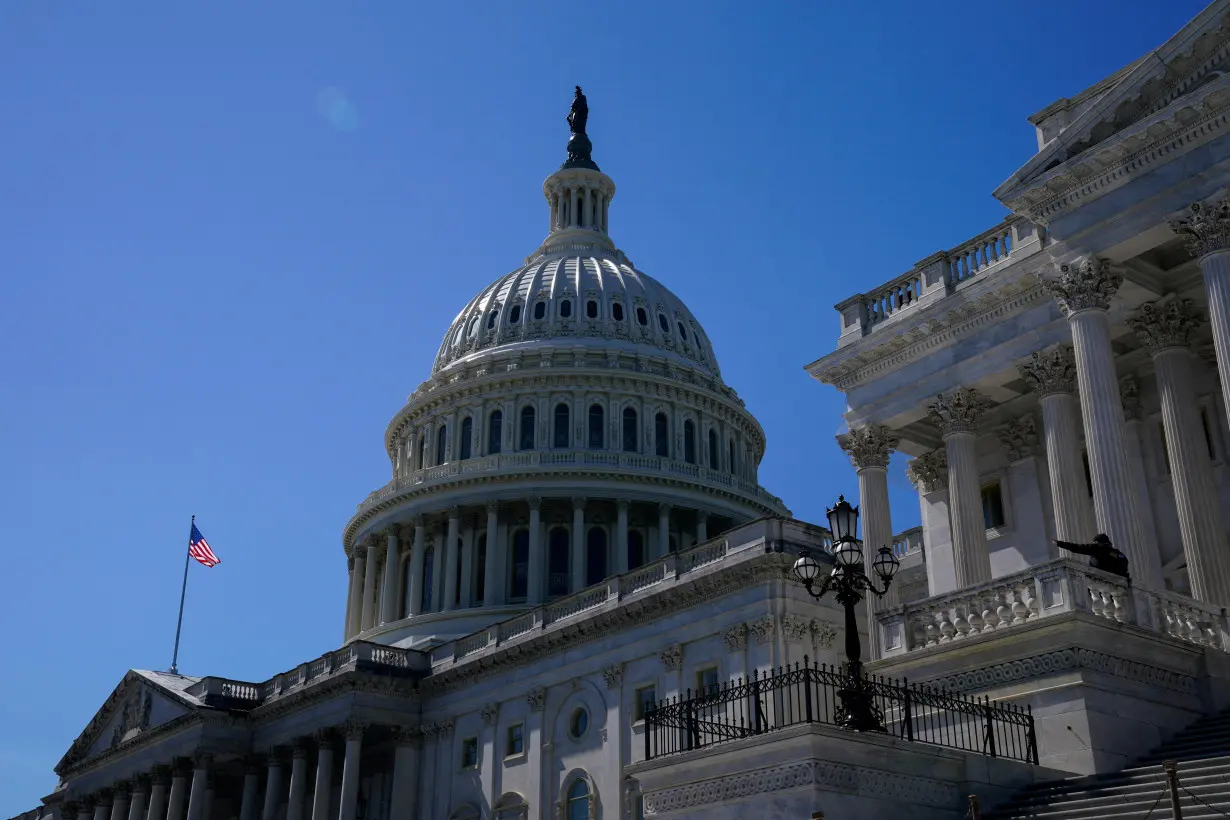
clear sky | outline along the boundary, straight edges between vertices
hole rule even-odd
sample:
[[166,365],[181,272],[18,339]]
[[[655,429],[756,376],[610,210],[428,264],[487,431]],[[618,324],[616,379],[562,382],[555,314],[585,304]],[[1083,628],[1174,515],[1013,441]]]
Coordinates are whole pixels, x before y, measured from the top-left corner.
[[[6,663],[0,665],[0,818],[32,807],[56,785],[52,767],[128,669],[168,666],[189,520],[192,513],[224,563],[191,571],[181,661],[183,672],[262,680],[335,647],[340,640],[347,578],[339,533],[358,502],[389,477],[381,434],[409,392],[426,377],[443,331],[466,300],[537,247],[548,223],[540,183],[563,160],[572,85],[586,88],[595,159],[619,186],[610,214],[612,234],[636,265],[677,292],[709,331],[725,375],[768,431],[761,481],[804,519],[818,522],[838,493],[858,494],[854,474],[833,440],[844,404],[837,391],[810,380],[801,367],[834,347],[839,323],[831,305],[977,233],[1005,216],[989,192],[1037,149],[1027,115],[1098,80],[1162,42],[1203,7],[1201,0],[1041,0],[1037,2],[767,2],[447,3],[212,0],[6,0],[0,4],[0,283],[0,619]],[[894,528],[917,524],[918,503],[896,459],[891,473]]]

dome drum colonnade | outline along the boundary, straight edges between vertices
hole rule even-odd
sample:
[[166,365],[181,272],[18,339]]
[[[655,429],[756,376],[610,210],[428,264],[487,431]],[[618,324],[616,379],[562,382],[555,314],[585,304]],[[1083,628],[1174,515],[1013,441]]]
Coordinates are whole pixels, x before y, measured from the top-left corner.
[[761,515],[786,512],[780,500],[758,487],[757,468],[765,448],[764,431],[722,379],[711,345],[699,322],[671,291],[633,266],[606,234],[614,184],[588,157],[588,139],[578,160],[573,139],[568,162],[543,183],[551,232],[525,264],[484,289],[458,314],[444,337],[429,380],[415,390],[387,427],[385,440],[393,480],[365,500],[343,534],[351,574],[344,634],[347,640],[383,625],[430,614],[499,606],[531,606],[570,594]]

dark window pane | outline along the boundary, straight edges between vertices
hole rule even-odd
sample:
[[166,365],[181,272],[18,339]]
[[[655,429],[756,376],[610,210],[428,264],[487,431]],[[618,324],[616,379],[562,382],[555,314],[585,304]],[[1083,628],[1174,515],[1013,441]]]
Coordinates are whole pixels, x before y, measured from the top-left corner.
[[528,530],[520,529],[513,535],[512,564],[512,569],[510,597],[514,599],[524,599],[528,596],[529,558],[529,535]]
[[612,306],[612,316],[615,321],[620,322],[624,320],[624,313],[622,304],[618,303],[614,303]]
[[696,464],[696,459],[695,427],[691,420],[687,420],[684,424],[684,459],[687,463]]
[[555,406],[554,415],[553,448],[568,448],[570,439],[569,432],[569,406],[563,402]]
[[645,550],[644,535],[639,531],[633,530],[628,533],[628,570],[637,569],[645,563]]
[[604,446],[604,411],[601,405],[596,404],[589,407],[588,420],[588,446],[592,449],[602,449]]
[[532,406],[527,406],[522,409],[520,419],[520,432],[519,449],[524,450],[530,450],[534,448],[535,444],[535,412]]
[[718,439],[715,431],[711,428],[708,433],[709,467],[712,469],[718,469],[719,454]]
[[473,423],[472,418],[467,416],[463,421],[461,427],[459,447],[460,451],[460,459],[465,460],[472,457],[472,445]]
[[567,318],[571,316],[572,309],[570,300],[563,300],[560,304],[560,317]]
[[648,324],[647,314],[644,308],[638,306],[636,309],[637,320],[640,325],[644,326]]
[[446,456],[447,448],[447,426],[441,423],[437,436],[436,465],[443,464]]
[[593,300],[588,300],[586,307],[587,318],[594,319],[598,318],[599,312],[598,303]]
[[587,538],[586,585],[591,586],[599,583],[606,577],[607,553],[607,538],[606,531],[600,527],[594,527],[589,530]]
[[517,324],[520,318],[522,309],[520,305],[514,305],[511,310],[509,320],[509,324]]
[[569,570],[569,559],[570,547],[568,530],[563,527],[555,527],[550,531],[548,550],[548,594],[552,596],[568,595],[570,581]]
[[539,320],[543,319],[545,317],[546,307],[545,302],[540,301],[535,304],[534,309],[534,319]]
[[1000,484],[996,483],[982,488],[981,493],[985,527],[989,529],[1004,526],[1005,522]]
[[637,421],[637,413],[635,409],[631,408],[625,408],[623,412],[622,427],[622,449],[626,452],[638,452],[637,439],[638,428]]
[[669,457],[670,452],[669,439],[669,424],[668,419],[665,413],[657,413],[655,417],[655,441],[656,455],[662,457]]
[[497,454],[501,452],[502,437],[501,433],[502,429],[502,411],[496,410],[489,415],[488,444],[488,454]]
[[661,329],[663,333],[669,333],[669,324],[666,316],[662,314],[658,314],[659,324]]

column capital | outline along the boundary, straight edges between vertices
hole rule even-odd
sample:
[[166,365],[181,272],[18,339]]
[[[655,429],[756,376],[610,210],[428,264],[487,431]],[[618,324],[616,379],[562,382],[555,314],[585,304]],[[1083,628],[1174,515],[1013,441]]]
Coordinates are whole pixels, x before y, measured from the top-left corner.
[[129,797],[131,789],[130,783],[126,781],[121,781],[113,785],[113,795],[115,799],[123,800]]
[[488,516],[494,514],[498,515],[499,509],[499,502],[488,502],[485,506],[485,510]]
[[318,749],[327,749],[331,747],[336,738],[336,731],[331,727],[324,727],[314,731],[312,736]]
[[959,433],[973,433],[981,416],[987,408],[989,403],[976,389],[962,387],[945,394],[937,395],[936,401],[928,407],[928,414],[943,436]]
[[1058,277],[1045,281],[1046,288],[1059,303],[1062,311],[1066,315],[1086,310],[1108,310],[1110,301],[1117,292],[1123,281],[1122,274],[1113,269],[1109,261],[1096,257],[1090,257],[1060,265]]
[[420,513],[412,516],[411,521],[412,525],[417,529],[426,525],[426,519],[424,515]]
[[448,520],[458,519],[460,515],[460,507],[456,505],[451,505],[447,508],[446,512]]
[[466,513],[461,518],[461,524],[464,529],[470,529],[475,527],[478,521],[477,515],[473,513]]
[[872,467],[886,468],[892,451],[899,443],[900,437],[884,425],[869,425],[851,430],[846,434],[837,437],[838,444],[849,456],[853,465],[857,469]]
[[396,524],[392,524],[384,533],[387,542],[396,542],[400,536],[400,526]]
[[163,765],[155,765],[150,768],[149,779],[153,785],[169,785],[170,775],[170,767]]
[[575,496],[571,498],[572,508],[573,506],[574,511],[579,510],[583,511],[586,507],[587,503],[587,498],[583,496]]
[[1198,258],[1220,250],[1230,249],[1230,199],[1224,199],[1217,203],[1209,205],[1198,202],[1190,206],[1187,218],[1174,220],[1170,224],[1171,230],[1183,237],[1190,253]]
[[1121,400],[1126,421],[1140,421],[1142,417],[1142,409],[1139,394],[1139,382],[1134,374],[1128,374],[1119,379],[1119,385]]
[[192,763],[194,770],[208,769],[211,766],[213,759],[212,753],[205,751],[198,751],[193,753],[192,758]]
[[151,777],[147,774],[139,774],[134,776],[130,780],[130,791],[134,794],[148,794],[151,783]]
[[1035,351],[1028,360],[1017,364],[1017,370],[1029,387],[1043,397],[1056,394],[1071,394],[1076,392],[1077,381],[1074,351],[1072,345],[1061,345],[1045,351]]
[[908,478],[923,492],[931,492],[946,489],[948,481],[946,451],[942,448],[917,457],[907,463],[906,469]]
[[307,738],[301,737],[297,737],[292,740],[291,750],[292,748],[292,758],[297,760],[306,758],[308,754],[308,745]]
[[101,806],[107,808],[112,807],[114,793],[111,788],[102,788],[95,795],[95,808]]
[[244,761],[244,772],[245,776],[253,775],[254,776],[259,776],[264,762],[261,756],[253,754],[245,756]]
[[421,746],[423,734],[419,728],[405,727],[393,727],[392,730],[394,742],[396,746],[408,746],[414,748]]
[[998,427],[996,433],[1008,457],[1009,463],[1013,463],[1038,455],[1041,450],[1036,420],[1033,415],[1027,414]]
[[1150,354],[1154,355],[1168,349],[1189,347],[1194,333],[1202,323],[1204,317],[1194,309],[1190,299],[1169,299],[1171,300],[1144,303],[1126,322]]
[[667,502],[659,502],[658,507],[659,515],[669,515],[673,508],[673,505]]
[[630,509],[631,501],[627,499],[617,499],[616,501],[617,509],[626,513]]
[[353,560],[366,560],[368,547],[366,545],[360,544],[353,544],[351,550]]
[[546,697],[546,690],[542,687],[538,687],[529,691],[526,696],[528,706],[532,712],[540,712],[544,710]]
[[362,740],[364,733],[368,727],[368,723],[355,720],[350,720],[345,723],[342,730],[347,741]]
[[70,800],[62,803],[61,806],[60,815],[63,820],[72,820],[77,816],[80,811],[79,804],[75,801]]
[[529,508],[535,511],[540,510],[543,499],[539,496],[535,495],[527,498],[526,502]]

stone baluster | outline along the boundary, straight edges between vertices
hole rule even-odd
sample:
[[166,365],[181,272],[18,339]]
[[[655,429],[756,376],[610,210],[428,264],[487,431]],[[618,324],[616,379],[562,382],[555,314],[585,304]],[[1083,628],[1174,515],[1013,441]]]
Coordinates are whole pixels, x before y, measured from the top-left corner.
[[442,605],[439,609],[443,611],[456,609],[459,591],[457,586],[460,556],[459,551],[460,511],[457,506],[450,506],[448,510],[447,527],[444,548],[444,553],[446,557],[443,582],[444,598]]
[[361,631],[366,631],[375,626],[378,615],[376,610],[377,600],[377,576],[379,572],[380,560],[384,552],[384,545],[378,542],[378,536],[373,535],[367,546],[367,555],[363,583],[363,593],[361,613]]
[[1156,550],[1146,543],[1135,507],[1138,479],[1128,468],[1125,425],[1111,343],[1108,314],[1110,302],[1124,279],[1106,260],[1092,258],[1076,263],[1062,265],[1058,277],[1047,284],[1068,319],[1072,335],[1077,375],[1093,489],[1095,514],[1098,526],[1129,559],[1132,573],[1142,587],[1156,589],[1162,586],[1161,569]]
[[950,394],[937,396],[936,402],[929,407],[929,414],[939,428],[944,440],[948,467],[954,567],[957,589],[976,585],[991,579],[991,573],[976,454],[976,425],[987,405],[986,399],[974,389],[960,388]]
[[170,781],[169,768],[159,765],[151,769],[148,807],[144,816],[137,820],[165,820],[167,813],[167,793]]
[[1173,299],[1163,303],[1145,303],[1127,322],[1152,357],[1159,393],[1176,506],[1192,595],[1195,599],[1221,606],[1230,606],[1230,560],[1224,519],[1205,440],[1192,374],[1190,345],[1192,337],[1202,318],[1193,309],[1189,300]]
[[529,511],[529,531],[528,535],[529,549],[528,588],[527,603],[534,605],[542,603],[544,587],[543,583],[546,566],[542,539],[541,514],[541,498],[532,496],[528,501]]
[[206,798],[212,757],[209,753],[199,752],[193,756],[193,763],[191,783],[188,800],[187,820],[206,820],[205,814]]
[[504,585],[500,583],[498,571],[500,566],[500,551],[498,543],[499,523],[499,504],[491,503],[486,506],[486,546],[484,570],[484,605],[496,605],[504,603]]
[[[856,470],[859,486],[865,570],[869,579],[878,580],[871,567],[881,546],[891,546],[893,536],[887,482],[887,468],[891,452],[899,442],[899,437],[885,426],[873,425],[851,430],[847,435],[838,437],[838,443],[848,455]],[[870,659],[878,659],[881,655],[882,643],[875,612],[895,606],[900,602],[898,587],[890,584],[885,597],[867,594],[866,603]]]
[[572,502],[572,545],[571,568],[571,592],[578,592],[586,586],[586,546],[585,517],[586,497],[573,497]]
[[292,753],[292,765],[288,800],[285,820],[303,820],[303,808],[305,796],[307,777],[307,759],[308,749],[304,740],[300,738],[294,741]]
[[266,755],[266,766],[267,772],[264,798],[261,815],[261,820],[276,820],[281,799],[284,793],[283,784],[283,763],[277,750],[273,749]]
[[365,573],[367,560],[367,550],[366,546],[356,544],[352,546],[354,564],[351,574],[349,621],[347,639],[352,638],[362,630],[362,584]]
[[150,786],[149,778],[143,775],[135,777],[132,781],[130,791],[130,799],[127,820],[146,820],[147,802]]
[[311,820],[329,820],[332,782],[333,776],[333,762],[334,752],[332,746],[333,735],[331,730],[325,729],[316,732],[317,756],[317,764],[315,778]]
[[386,562],[383,583],[380,620],[382,624],[398,620],[398,581],[401,575],[400,568],[400,555],[398,531],[398,526],[391,526],[386,534]]
[[1042,353],[1034,353],[1030,360],[1017,366],[1024,380],[1038,395],[1043,418],[1043,432],[1057,539],[1074,543],[1089,543],[1096,533],[1093,511],[1086,484],[1079,437],[1080,423],[1077,411],[1076,386],[1076,365],[1072,347],[1064,345]]
[[394,756],[392,778],[390,817],[399,820],[417,820],[418,769],[421,744],[421,734],[415,729],[399,729],[394,731]]
[[1203,277],[1208,306],[1209,319],[1213,337],[1216,365],[1223,397],[1223,406],[1230,419],[1230,199],[1211,205],[1196,203],[1191,206],[1188,217],[1171,223],[1171,228],[1186,238],[1189,251],[1197,258]]
[[345,749],[341,789],[339,818],[347,820],[356,816],[356,812],[360,781],[360,758],[364,728],[364,724],[352,722],[345,727]]
[[949,511],[947,458],[945,450],[939,449],[922,455],[908,462],[906,469],[907,475],[918,491],[920,504],[920,515],[923,531],[923,540],[927,558],[925,564],[928,586],[928,595],[933,596],[951,592],[956,586],[952,555],[951,530]]

